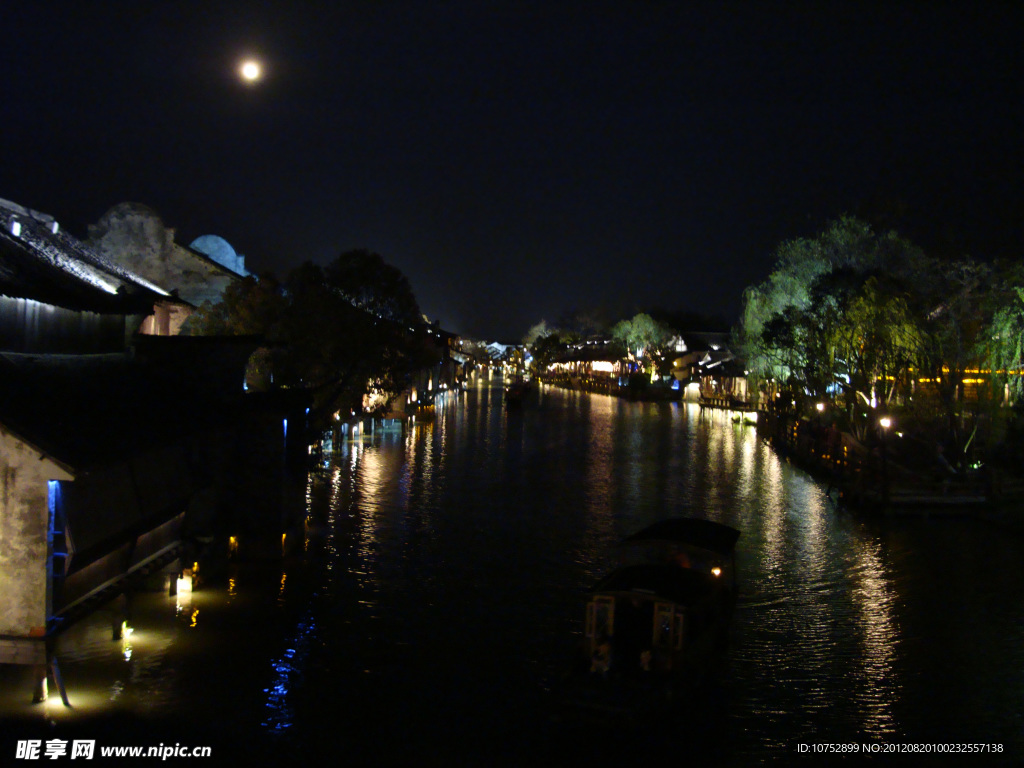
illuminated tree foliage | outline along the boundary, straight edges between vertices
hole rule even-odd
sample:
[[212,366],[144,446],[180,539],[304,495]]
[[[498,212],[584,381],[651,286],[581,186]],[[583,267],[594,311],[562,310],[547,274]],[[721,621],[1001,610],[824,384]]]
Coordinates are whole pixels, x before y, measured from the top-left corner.
[[836,273],[846,276],[848,283],[881,267],[902,261],[916,261],[919,257],[918,250],[893,233],[877,236],[868,224],[854,217],[845,216],[830,224],[816,238],[800,238],[784,242],[777,250],[775,268],[766,281],[745,291],[742,317],[735,333],[736,343],[754,378],[785,381],[798,372],[791,364],[804,369],[810,362],[806,359],[808,350],[801,350],[794,359],[794,350],[775,346],[775,340],[789,343],[789,337],[764,332],[769,322],[791,310],[790,319],[795,322],[802,316],[806,322],[816,313],[819,320],[829,322],[828,310],[838,310],[844,292],[832,296],[827,288],[826,276]]
[[541,339],[553,334],[557,334],[556,329],[550,328],[546,320],[543,319],[531,326],[523,337],[521,343],[528,348],[532,347]]
[[629,356],[642,365],[655,360],[674,335],[670,329],[654,320],[651,316],[645,313],[639,313],[628,319],[621,320],[612,327],[611,334],[613,339],[623,344],[628,351]]
[[1011,289],[1011,295],[1002,307],[994,313],[987,335],[985,351],[987,361],[997,384],[1006,387],[1015,400],[1024,400],[1024,377],[1020,374],[1024,366],[1024,285],[1013,285]]
[[945,429],[957,442],[965,439],[965,426],[977,421],[980,404],[976,395],[969,414],[963,403],[963,382],[970,371],[978,375],[988,324],[999,296],[992,289],[991,268],[968,259],[950,262],[931,258],[895,233],[876,235],[866,223],[845,216],[813,239],[793,240],[779,247],[776,268],[765,282],[746,291],[743,316],[734,336],[754,375],[788,387],[795,398],[841,400],[853,431],[861,433],[877,408],[911,408],[945,422]]

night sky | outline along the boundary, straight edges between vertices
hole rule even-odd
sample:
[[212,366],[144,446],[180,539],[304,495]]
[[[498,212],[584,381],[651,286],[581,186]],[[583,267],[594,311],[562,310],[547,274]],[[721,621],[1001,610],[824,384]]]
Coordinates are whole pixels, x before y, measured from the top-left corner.
[[[657,307],[737,318],[743,287],[765,279],[780,240],[817,233],[827,220],[847,211],[892,224],[932,252],[981,258],[1020,257],[1024,216],[1024,3],[921,3],[533,2],[353,0],[349,2],[98,2],[4,2],[0,14],[1,197],[51,214],[79,237],[111,206],[129,200],[152,206],[185,245],[201,234],[218,233],[246,255],[249,269],[281,275],[307,258],[323,263],[346,249],[371,248],[407,275],[424,312],[443,326],[471,337],[516,341],[534,321],[603,308],[615,318]],[[246,86],[236,73],[243,57],[260,58],[266,77]]]

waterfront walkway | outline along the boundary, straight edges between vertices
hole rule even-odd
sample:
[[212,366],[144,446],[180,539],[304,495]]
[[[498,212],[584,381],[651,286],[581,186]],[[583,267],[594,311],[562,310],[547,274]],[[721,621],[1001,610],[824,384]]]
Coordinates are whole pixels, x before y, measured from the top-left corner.
[[966,515],[1017,525],[1024,531],[1020,515],[1006,510],[1004,506],[1018,497],[1024,483],[987,467],[966,473],[955,472],[936,455],[931,465],[924,459],[924,468],[910,469],[901,462],[899,453],[883,439],[871,446],[862,443],[849,433],[839,431],[835,427],[762,411],[758,418],[758,432],[782,455],[829,483],[830,496],[833,490],[843,502],[881,514]]

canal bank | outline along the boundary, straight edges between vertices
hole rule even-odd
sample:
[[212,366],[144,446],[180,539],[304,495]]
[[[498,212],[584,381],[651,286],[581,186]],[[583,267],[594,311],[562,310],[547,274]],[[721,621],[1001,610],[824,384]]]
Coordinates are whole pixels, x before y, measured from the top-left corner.
[[[957,473],[930,445],[913,445],[908,448],[902,435],[882,433],[872,444],[865,444],[846,432],[840,432],[833,425],[795,418],[789,415],[760,411],[756,422],[758,434],[782,456],[819,478],[836,497],[837,501],[869,514],[905,516],[970,516],[1017,530],[1024,530],[1018,502],[1024,489],[1024,480],[989,467]],[[915,452],[913,469],[904,463],[908,451]]]

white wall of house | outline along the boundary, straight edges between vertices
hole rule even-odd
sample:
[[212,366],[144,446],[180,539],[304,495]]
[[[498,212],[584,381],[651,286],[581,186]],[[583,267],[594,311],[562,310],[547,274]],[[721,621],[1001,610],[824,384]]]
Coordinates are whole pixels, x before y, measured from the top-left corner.
[[0,635],[24,636],[37,635],[44,632],[50,608],[51,543],[50,539],[49,480],[73,480],[69,471],[0,425]]

